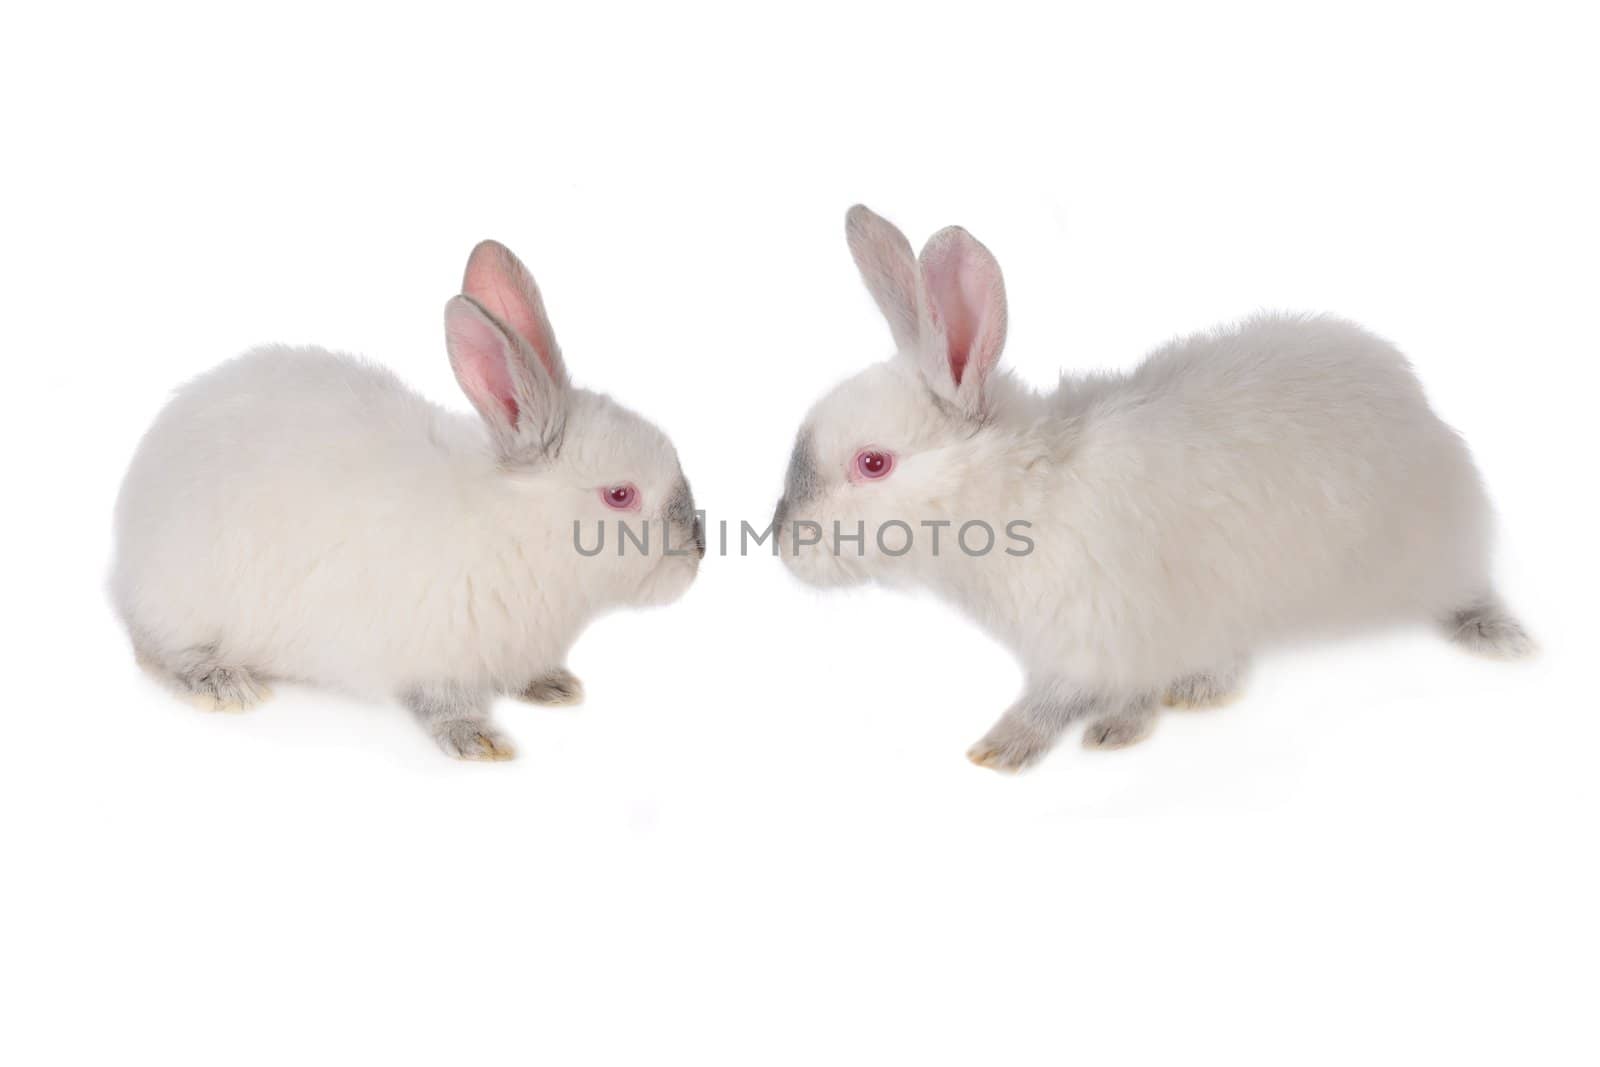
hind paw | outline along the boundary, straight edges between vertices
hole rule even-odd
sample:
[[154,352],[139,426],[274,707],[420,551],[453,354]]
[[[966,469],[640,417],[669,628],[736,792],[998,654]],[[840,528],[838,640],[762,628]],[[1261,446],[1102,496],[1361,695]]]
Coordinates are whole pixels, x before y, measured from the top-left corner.
[[532,703],[548,706],[567,706],[581,704],[585,696],[582,682],[571,672],[563,667],[550,671],[536,679],[517,695],[519,699]]
[[271,690],[249,671],[241,668],[216,667],[192,676],[181,679],[190,701],[203,710],[221,712],[241,712],[251,709],[271,696]]

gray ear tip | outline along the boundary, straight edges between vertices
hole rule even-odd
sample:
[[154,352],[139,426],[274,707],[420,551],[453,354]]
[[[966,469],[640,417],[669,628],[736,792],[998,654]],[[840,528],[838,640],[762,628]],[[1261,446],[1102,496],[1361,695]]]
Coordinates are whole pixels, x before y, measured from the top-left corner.
[[865,235],[884,228],[893,228],[884,218],[863,204],[857,203],[848,209],[845,218],[847,233]]
[[463,288],[467,287],[475,272],[487,271],[501,276],[524,280],[525,284],[531,284],[531,277],[519,258],[504,244],[492,238],[487,238],[478,242],[469,254],[463,280]]
[[928,238],[919,257],[925,263],[931,255],[944,254],[955,248],[964,248],[974,251],[987,260],[994,261],[993,253],[979,240],[963,227],[955,224],[941,229]]

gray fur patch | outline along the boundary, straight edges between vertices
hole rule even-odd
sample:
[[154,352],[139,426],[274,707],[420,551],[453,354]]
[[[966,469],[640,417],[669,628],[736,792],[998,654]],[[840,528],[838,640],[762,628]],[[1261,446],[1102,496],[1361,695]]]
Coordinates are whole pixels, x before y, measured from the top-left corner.
[[[687,533],[692,548],[702,560],[705,554],[705,537],[702,516],[696,509],[690,487],[686,479],[681,478],[664,510],[664,518],[670,531],[682,531]],[[671,534],[669,543],[679,544],[682,540],[675,534]],[[680,551],[673,549],[669,554],[686,555],[688,550]]]
[[802,427],[793,448],[786,474],[784,497],[779,501],[774,518],[775,524],[781,523],[785,517],[795,509],[808,503],[821,494],[823,486],[810,430]]
[[689,527],[694,521],[695,511],[692,493],[686,479],[681,479],[668,500],[663,515],[670,524],[682,527]]

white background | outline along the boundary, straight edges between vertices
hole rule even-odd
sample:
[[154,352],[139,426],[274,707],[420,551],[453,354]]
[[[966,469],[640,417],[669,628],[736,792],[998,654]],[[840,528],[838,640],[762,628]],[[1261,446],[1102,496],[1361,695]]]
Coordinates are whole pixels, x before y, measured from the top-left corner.
[[[1595,300],[1600,290],[1595,35],[1578,5],[1042,5],[1009,13],[993,3],[614,8],[574,3],[483,8],[33,6],[9,12],[0,54],[4,122],[6,629],[0,1057],[11,1063],[1252,1063],[1595,1063],[1596,817]],[[204,716],[139,674],[103,596],[113,494],[133,445],[174,384],[260,341],[314,342],[375,356],[433,398],[463,407],[445,362],[440,318],[472,243],[492,234],[519,251],[538,277],[573,371],[666,427],[713,522],[769,516],[796,423],[817,393],[890,346],[842,241],[843,210],[859,199],[922,239],[957,222],[991,246],[1007,273],[1012,316],[1007,362],[1042,387],[1063,367],[1125,367],[1165,338],[1266,306],[1339,311],[1400,342],[1440,411],[1472,443],[1503,518],[1502,588],[1546,648],[1526,666],[1475,661],[1422,629],[1267,657],[1234,707],[1164,717],[1151,741],[1120,754],[1086,753],[1072,740],[1028,776],[1002,778],[962,759],[1021,683],[1008,654],[931,600],[802,590],[771,558],[712,558],[678,606],[599,621],[571,656],[590,693],[582,709],[499,708],[522,756],[505,766],[451,763],[400,710],[292,688],[252,714]]]

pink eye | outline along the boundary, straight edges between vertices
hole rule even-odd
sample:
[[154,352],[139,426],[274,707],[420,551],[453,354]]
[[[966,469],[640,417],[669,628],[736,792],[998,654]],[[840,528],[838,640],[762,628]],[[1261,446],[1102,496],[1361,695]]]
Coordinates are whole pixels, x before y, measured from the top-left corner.
[[878,479],[884,477],[893,469],[893,454],[877,450],[862,450],[856,454],[855,467],[857,472],[863,479]]
[[636,508],[638,501],[638,491],[632,484],[620,484],[600,489],[600,493],[607,506],[617,510],[631,510]]

